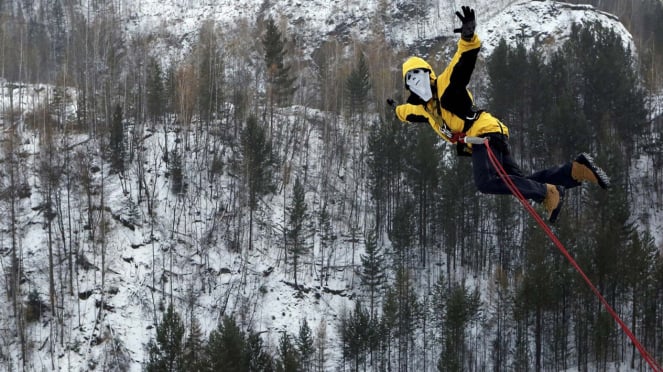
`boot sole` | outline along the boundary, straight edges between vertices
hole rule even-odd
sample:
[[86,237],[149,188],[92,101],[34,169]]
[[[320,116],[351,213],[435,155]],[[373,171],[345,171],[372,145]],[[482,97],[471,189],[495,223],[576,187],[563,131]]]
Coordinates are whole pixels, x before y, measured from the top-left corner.
[[581,153],[575,160],[577,162],[588,167],[596,177],[598,181],[599,186],[604,189],[608,189],[610,186],[610,179],[607,175],[603,169],[596,165],[593,158],[589,154],[585,153]]

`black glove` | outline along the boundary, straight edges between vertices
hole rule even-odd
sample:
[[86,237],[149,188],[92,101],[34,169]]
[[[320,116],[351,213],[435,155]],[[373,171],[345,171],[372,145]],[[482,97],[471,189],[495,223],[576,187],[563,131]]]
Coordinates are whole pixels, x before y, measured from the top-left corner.
[[387,104],[393,108],[395,108],[397,105],[395,101],[391,98],[388,98],[387,100]]
[[462,6],[461,8],[463,12],[462,16],[459,11],[456,11],[456,14],[461,21],[463,25],[459,28],[454,29],[454,33],[461,33],[461,38],[466,41],[470,41],[473,37],[476,25],[475,16],[474,10],[467,6]]

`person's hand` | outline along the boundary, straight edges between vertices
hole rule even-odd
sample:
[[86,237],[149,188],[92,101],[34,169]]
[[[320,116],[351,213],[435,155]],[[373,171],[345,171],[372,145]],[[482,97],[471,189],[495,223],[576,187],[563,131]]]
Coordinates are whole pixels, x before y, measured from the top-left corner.
[[463,6],[461,7],[463,14],[456,10],[456,14],[462,23],[462,27],[454,29],[454,33],[461,33],[461,38],[466,41],[471,41],[472,37],[473,38],[476,25],[475,16],[474,10],[467,6]]
[[391,98],[388,98],[387,100],[387,104],[393,108],[395,109],[397,105],[395,101]]

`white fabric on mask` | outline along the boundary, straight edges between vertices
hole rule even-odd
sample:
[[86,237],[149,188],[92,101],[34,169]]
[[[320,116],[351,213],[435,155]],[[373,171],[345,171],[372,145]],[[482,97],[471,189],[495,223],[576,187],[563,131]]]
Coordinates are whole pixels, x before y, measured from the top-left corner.
[[416,69],[407,71],[405,81],[406,79],[406,84],[410,91],[417,95],[425,102],[429,101],[432,97],[432,95],[429,72],[423,69]]

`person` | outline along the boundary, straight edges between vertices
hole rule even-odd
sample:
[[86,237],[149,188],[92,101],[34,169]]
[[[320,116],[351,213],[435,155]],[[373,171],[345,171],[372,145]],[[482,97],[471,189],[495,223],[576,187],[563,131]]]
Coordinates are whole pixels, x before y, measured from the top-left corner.
[[402,72],[405,86],[410,93],[406,103],[397,106],[391,98],[387,102],[395,108],[396,115],[402,122],[428,123],[437,134],[445,140],[456,145],[458,154],[472,156],[473,177],[475,185],[480,192],[490,194],[509,194],[510,190],[490,162],[486,146],[466,144],[461,140],[465,136],[488,138],[490,147],[513,182],[525,198],[541,203],[547,212],[549,222],[555,223],[564,201],[565,190],[578,186],[587,181],[606,189],[610,186],[610,180],[602,169],[596,165],[591,156],[583,152],[570,162],[525,176],[510,154],[508,141],[509,133],[508,127],[488,112],[475,107],[472,94],[467,89],[481,45],[480,39],[475,33],[476,22],[474,9],[462,5],[462,15],[459,11],[455,12],[462,24],[460,28],[456,28],[453,32],[461,34],[456,51],[448,66],[438,77],[431,66],[422,58],[415,56],[409,58],[402,64]]

